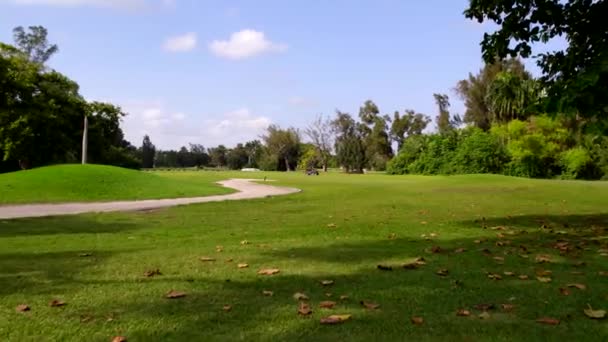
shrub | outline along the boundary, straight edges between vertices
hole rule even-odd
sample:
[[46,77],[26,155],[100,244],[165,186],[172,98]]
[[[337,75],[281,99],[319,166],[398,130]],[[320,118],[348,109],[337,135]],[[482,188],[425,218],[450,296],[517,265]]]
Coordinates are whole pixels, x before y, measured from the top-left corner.
[[591,157],[588,151],[581,147],[576,147],[561,153],[559,161],[563,169],[562,177],[566,179],[577,179],[585,170],[589,168],[592,161]]
[[504,147],[500,142],[498,137],[489,133],[484,132],[479,129],[473,129],[471,133],[462,140],[457,149],[452,162],[454,173],[464,174],[479,173],[501,173],[505,164],[509,159],[506,151]]

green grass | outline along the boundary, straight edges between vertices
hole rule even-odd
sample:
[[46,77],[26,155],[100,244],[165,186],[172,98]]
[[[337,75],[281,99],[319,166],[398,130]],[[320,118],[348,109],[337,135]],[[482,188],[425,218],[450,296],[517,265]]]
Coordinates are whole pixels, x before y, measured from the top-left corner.
[[[114,335],[126,335],[130,341],[342,341],[604,341],[608,339],[608,321],[585,318],[582,310],[589,304],[598,309],[608,309],[608,279],[598,273],[608,270],[608,257],[599,254],[608,247],[608,183],[534,180],[492,176],[417,177],[330,174],[312,177],[295,174],[267,174],[280,185],[297,186],[304,192],[290,196],[237,202],[221,202],[179,207],[148,212],[100,214],[0,222],[0,341],[110,341]],[[400,265],[420,256],[428,263],[416,270],[379,271],[377,264]],[[306,292],[314,312],[310,317],[298,317],[294,292]],[[334,313],[352,314],[352,320],[336,326],[319,325],[319,318]],[[232,178],[237,173],[181,173],[193,182],[210,177]],[[507,276],[498,281],[487,278],[487,272],[502,274],[506,271],[529,275],[530,281]],[[489,319],[481,320],[475,304],[494,303]],[[570,283],[586,284],[584,291],[573,288],[569,296],[560,295],[559,289]],[[562,320],[559,326],[544,326],[534,321],[545,316]],[[172,300],[163,297],[171,289],[186,292],[188,297]],[[276,267],[282,272],[273,276],[257,276],[258,269]],[[552,283],[537,282],[536,272],[550,270]],[[358,301],[369,300],[382,305],[377,311],[363,309]],[[320,309],[317,304],[325,299],[339,302],[334,310]],[[563,255],[553,247],[557,241],[566,241],[572,249]],[[47,303],[56,297],[67,302],[64,308],[50,308]],[[144,271],[159,268],[163,275],[151,278],[143,277]],[[534,261],[538,254],[550,255],[552,263],[540,264]],[[456,317],[456,309],[471,309],[472,317]],[[420,327],[410,323],[411,316],[421,316],[426,321]],[[32,311],[17,314],[15,306],[28,303]],[[439,269],[449,269],[449,277],[440,277],[434,273]],[[505,312],[499,304],[515,304],[513,312]],[[318,283],[326,278],[336,282],[327,288]],[[216,262],[199,262],[201,256],[216,257]],[[274,297],[263,297],[262,290],[274,290]],[[441,246],[442,253],[430,253],[432,246]],[[249,263],[249,269],[238,269],[236,263]],[[528,249],[528,258],[521,257],[522,245]],[[233,306],[229,313],[222,310],[225,304]],[[348,294],[349,300],[340,301],[339,296]],[[91,257],[78,257],[82,253],[91,253]],[[497,241],[511,244],[498,247]],[[430,241],[422,237],[436,234]],[[502,225],[506,230],[491,229]],[[503,265],[495,258],[504,257]]]
[[209,172],[202,173],[195,178],[182,172],[152,173],[100,165],[78,165],[74,164],[45,167],[24,171],[0,174],[0,204],[88,201],[128,200],[185,197],[210,195],[230,193],[232,191],[212,183],[223,178],[219,175]]

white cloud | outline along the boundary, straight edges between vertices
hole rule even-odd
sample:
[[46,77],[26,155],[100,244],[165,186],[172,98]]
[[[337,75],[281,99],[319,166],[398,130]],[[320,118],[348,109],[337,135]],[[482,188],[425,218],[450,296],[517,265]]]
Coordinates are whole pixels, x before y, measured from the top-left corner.
[[264,116],[254,116],[248,108],[242,108],[216,116],[201,115],[195,116],[167,109],[163,101],[150,101],[146,102],[133,102],[123,103],[122,107],[128,114],[123,120],[122,126],[126,139],[136,146],[141,144],[143,136],[147,134],[158,148],[165,149],[177,149],[182,146],[186,146],[190,143],[202,144],[207,147],[211,147],[223,144],[229,147],[251,140],[258,139],[265,129],[272,123],[270,119]]
[[163,45],[163,50],[171,52],[187,52],[192,50],[196,47],[197,43],[197,37],[196,33],[191,32],[185,34],[173,37],[168,38]]
[[176,0],[0,0],[0,3],[4,3],[16,5],[28,5],[33,6],[38,5],[45,6],[64,7],[68,8],[73,7],[87,7],[110,8],[124,8],[129,9],[142,8],[149,5],[159,4],[165,6],[173,6]]
[[305,98],[303,97],[295,96],[290,98],[289,98],[288,102],[292,105],[298,107],[310,107],[316,105],[316,102],[310,99]]
[[242,59],[270,52],[283,52],[287,50],[287,46],[284,44],[275,43],[268,40],[263,32],[261,32],[249,29],[247,29],[233,33],[228,40],[215,40],[208,45],[211,52],[220,57],[236,60]]

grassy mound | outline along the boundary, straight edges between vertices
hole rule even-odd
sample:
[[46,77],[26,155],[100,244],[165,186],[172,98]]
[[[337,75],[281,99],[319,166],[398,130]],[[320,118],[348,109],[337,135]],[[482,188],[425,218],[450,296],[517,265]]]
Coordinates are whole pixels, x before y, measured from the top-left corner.
[[58,165],[10,173],[0,174],[0,204],[83,201],[100,201],[169,198],[212,195],[231,192],[212,183],[218,180],[217,175],[207,174],[194,178],[190,177],[186,178],[172,173],[155,174],[109,166],[97,165]]

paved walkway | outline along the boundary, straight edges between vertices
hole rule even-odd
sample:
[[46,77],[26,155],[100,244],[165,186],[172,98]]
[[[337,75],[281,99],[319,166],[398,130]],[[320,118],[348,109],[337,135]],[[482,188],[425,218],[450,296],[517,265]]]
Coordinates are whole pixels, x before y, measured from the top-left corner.
[[300,189],[274,186],[265,184],[259,184],[251,181],[260,181],[253,179],[230,179],[218,183],[225,187],[231,188],[238,191],[231,194],[189,198],[125,201],[81,203],[39,204],[0,206],[0,219],[7,219],[64,215],[71,215],[92,212],[104,212],[148,210],[181,205],[210,202],[250,199],[291,194],[302,191]]

